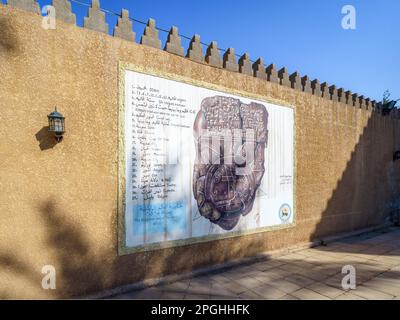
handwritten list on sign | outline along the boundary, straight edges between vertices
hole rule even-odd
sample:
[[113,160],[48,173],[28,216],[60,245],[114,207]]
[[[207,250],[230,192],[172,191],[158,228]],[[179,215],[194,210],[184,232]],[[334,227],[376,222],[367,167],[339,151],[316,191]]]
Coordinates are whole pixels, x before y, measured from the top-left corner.
[[170,147],[172,137],[170,128],[185,127],[180,119],[184,119],[186,115],[195,112],[186,108],[186,100],[178,97],[165,95],[160,94],[159,90],[148,86],[132,85],[131,89],[132,99],[132,122],[134,126],[132,130],[132,200],[139,200],[139,196],[144,201],[159,199],[167,199],[169,194],[176,190],[176,183],[173,176],[165,176],[165,165],[173,165],[178,163],[177,154],[169,151],[174,151]]
[[171,233],[178,232],[186,229],[187,220],[186,213],[186,205],[181,198],[181,191],[177,184],[177,171],[181,171],[177,139],[183,129],[191,128],[190,121],[195,111],[187,107],[187,100],[176,96],[163,94],[159,89],[146,84],[133,84],[129,86],[129,102],[131,129],[131,150],[130,161],[126,164],[130,166],[130,200],[134,203],[133,209],[133,226],[135,234],[147,237],[158,236],[168,237]]

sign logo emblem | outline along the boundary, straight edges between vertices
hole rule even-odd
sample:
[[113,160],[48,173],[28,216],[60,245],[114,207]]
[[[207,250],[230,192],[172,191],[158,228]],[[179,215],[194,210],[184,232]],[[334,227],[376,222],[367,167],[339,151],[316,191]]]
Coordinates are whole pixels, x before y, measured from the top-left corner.
[[290,219],[291,215],[291,208],[288,204],[284,204],[280,207],[279,212],[279,216],[282,222],[286,222]]

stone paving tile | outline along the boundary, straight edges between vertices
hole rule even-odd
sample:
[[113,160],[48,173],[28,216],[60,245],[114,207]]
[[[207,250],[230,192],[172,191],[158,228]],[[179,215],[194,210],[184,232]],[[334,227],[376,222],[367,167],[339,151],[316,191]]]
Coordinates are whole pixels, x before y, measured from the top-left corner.
[[280,259],[277,259],[273,260],[267,260],[270,265],[275,267],[279,267],[281,265],[285,264],[285,262],[278,260]]
[[291,274],[291,275],[285,278],[285,280],[289,281],[296,284],[301,287],[305,287],[310,285],[316,281],[298,274]]
[[263,262],[259,262],[253,265],[255,269],[259,270],[260,271],[264,271],[272,269],[285,264],[283,261],[267,261]]
[[316,282],[318,283],[314,283],[307,287],[307,289],[309,289],[320,294],[325,296],[331,299],[334,299],[341,295],[345,293],[346,291],[329,286],[324,283],[320,282]]
[[346,252],[349,253],[345,250],[347,249],[347,244],[339,243],[333,243],[326,246],[324,250],[322,246],[321,249],[322,250],[334,252],[338,252],[342,253]]
[[320,294],[316,292],[306,288],[303,288],[299,290],[292,293],[290,294],[293,296],[299,299],[304,300],[330,300],[329,298]]
[[366,300],[366,299],[359,296],[355,295],[350,292],[347,292],[335,298],[335,300]]
[[391,284],[390,282],[377,280],[375,279],[368,281],[362,285],[368,288],[382,292],[389,295],[396,296],[394,297],[400,296],[400,286],[396,286]]
[[160,285],[159,285],[153,288],[157,288],[158,290],[165,291],[169,290],[170,291],[181,291],[185,292],[189,286],[190,280],[187,280],[183,281],[179,281],[171,283]]
[[375,282],[383,284],[381,285],[386,285],[400,288],[400,279],[388,278],[379,276],[377,277],[376,277],[369,281],[373,281]]
[[245,276],[245,277],[238,279],[235,280],[236,282],[247,289],[250,289],[263,285],[263,282],[253,277]]
[[288,294],[292,293],[292,292],[296,291],[302,287],[292,282],[282,279],[276,279],[278,280],[274,280],[269,283],[268,284]]
[[315,263],[313,264],[314,268],[316,267],[320,267],[328,269],[331,269],[335,267],[342,266],[345,260],[344,258],[338,259],[334,259],[330,258],[324,259],[320,258],[319,263]]
[[[201,276],[112,296],[109,299],[284,299],[399,299],[400,293],[400,228],[392,228],[389,233],[377,232],[362,235],[330,243],[326,246],[305,249],[279,256],[263,261],[219,271],[206,276]],[[341,273],[342,267],[347,264],[352,264],[356,269],[357,289],[346,291],[342,289],[341,282],[345,275]]]
[[242,278],[246,276],[250,276],[256,272],[257,270],[252,269],[250,270],[246,268],[247,269],[230,270],[224,273],[224,276],[229,279],[232,280],[236,280]]
[[120,300],[129,300],[133,299],[130,295],[124,294],[120,294],[112,296],[108,298],[105,299]]
[[276,279],[278,279],[286,277],[292,274],[292,272],[285,270],[284,270],[279,267],[272,269],[267,271],[268,276],[273,277]]
[[157,288],[155,287],[151,287],[142,290],[138,290],[129,292],[124,294],[124,299],[160,299],[163,292]]
[[279,279],[283,279],[283,276],[281,275],[274,274],[270,272],[264,272],[254,276],[255,278],[256,279],[263,283],[263,284],[267,284],[272,281],[275,280]]
[[331,245],[327,246],[329,245],[322,245],[312,248],[320,253],[327,252],[327,253],[330,252],[339,251],[336,249],[339,249]]
[[251,300],[256,300],[265,299],[262,296],[251,290],[249,290],[242,293],[238,296],[240,299]]
[[396,273],[400,274],[400,265],[398,265],[393,267],[390,269],[394,272],[398,272]]
[[344,265],[340,264],[328,264],[330,265],[322,266],[318,266],[311,269],[312,272],[320,274],[324,274],[329,277],[333,276],[339,273],[341,273],[342,267]]
[[214,283],[223,283],[232,281],[232,280],[226,277],[225,277],[223,273],[217,273],[219,274],[215,274],[211,276],[210,277],[210,278],[213,284]]
[[189,293],[185,295],[183,299],[186,300],[202,300],[208,299],[212,298],[208,295],[194,294],[192,294]]
[[211,288],[202,286],[195,285],[191,285],[185,292],[186,294],[197,295],[208,295],[208,297],[211,293]]
[[360,243],[358,244],[346,244],[345,247],[345,252],[350,253],[357,253],[362,252],[370,247],[369,246],[368,244],[364,244]]
[[310,257],[313,256],[318,255],[322,252],[321,251],[315,248],[307,248],[309,249],[305,249],[300,252],[300,254],[306,257]]
[[279,257],[279,260],[284,262],[291,263],[293,261],[300,260],[300,261],[304,259],[304,256],[300,254],[296,253],[292,253]]
[[298,266],[300,271],[308,270],[314,267],[315,265],[311,263],[304,261],[296,261],[291,264],[294,264],[296,266]]
[[389,268],[389,269],[395,266],[396,264],[393,263],[393,261],[388,261],[390,260],[385,259],[385,256],[376,256],[376,257],[370,260],[369,262],[372,264],[379,266],[383,268]]
[[394,283],[398,283],[400,279],[400,272],[398,271],[389,270],[381,274],[374,278],[379,278],[387,279],[393,282]]
[[381,255],[393,250],[393,247],[385,245],[376,245],[378,246],[373,246],[368,248],[363,251],[363,253],[367,253],[377,255]]
[[164,291],[163,291],[161,296],[160,299],[170,299],[179,300],[184,299],[185,295],[185,291],[181,291],[168,290]]
[[358,284],[362,284],[372,279],[378,275],[377,273],[369,271],[366,271],[356,267],[356,283]]
[[253,271],[254,273],[254,267],[251,265],[243,265],[245,266],[240,266],[232,268],[230,271],[230,272],[234,273],[238,272],[244,274],[244,275],[251,274]]
[[344,275],[340,273],[330,277],[323,281],[326,285],[331,286],[333,287],[341,290],[342,288],[342,283],[343,277]]
[[389,294],[384,293],[370,288],[365,286],[357,286],[355,290],[352,290],[352,293],[363,298],[371,300],[390,300],[394,298],[394,296]]
[[321,265],[324,263],[317,257],[319,256],[309,256],[311,257],[307,257],[303,260],[305,261],[313,264],[316,266]]
[[380,262],[387,264],[396,264],[397,261],[393,261],[393,258],[398,258],[398,256],[392,255],[390,255],[391,250],[386,253],[372,254],[370,254],[371,258],[370,260],[372,260]]
[[257,270],[262,272],[270,269],[274,268],[274,267],[270,265],[266,262],[258,262],[254,264],[253,267]]
[[400,265],[400,256],[393,256],[395,255],[391,256],[386,255],[380,258],[382,259],[382,260],[388,264],[393,265],[393,266]]
[[211,295],[215,296],[224,297],[235,297],[237,294],[222,284],[218,283],[213,283],[211,289]]
[[373,262],[369,262],[366,264],[362,264],[362,269],[365,271],[372,272],[378,275],[391,269],[390,268],[384,264],[379,264],[375,261],[371,261]]
[[341,261],[342,263],[353,264],[368,264],[370,259],[370,256],[367,255],[359,256],[355,254],[353,255],[348,255],[342,258]]
[[188,279],[189,281],[189,283],[203,283],[201,284],[211,283],[212,281],[211,275],[206,275],[208,276],[198,276]]
[[238,300],[242,299],[237,295],[231,296],[225,296],[211,295],[209,299],[212,300]]
[[[388,255],[392,255],[399,256],[400,254],[400,248],[399,250],[400,244],[400,239],[397,241],[392,241],[397,244],[396,245],[395,249],[391,250],[393,251],[388,252]],[[400,238],[400,236],[398,237]]]
[[330,277],[330,275],[322,272],[319,272],[315,270],[312,268],[308,269],[306,269],[301,272],[299,272],[299,274],[307,278],[311,279],[315,281],[322,281]]
[[264,271],[261,271],[256,269],[253,273],[251,273],[250,277],[256,278],[257,276],[264,275],[268,274],[269,272],[273,270],[273,269],[268,270]]
[[388,241],[384,239],[380,239],[377,237],[375,238],[373,238],[362,241],[361,243],[368,245],[370,247],[378,246],[383,244]]
[[279,300],[298,300],[300,299],[292,295],[288,294],[278,299]]
[[211,295],[211,286],[212,282],[205,279],[204,279],[195,278],[191,280],[188,287],[186,291],[189,294]]
[[226,282],[228,283],[221,284],[224,288],[237,295],[238,295],[248,290],[248,289],[244,287],[238,283],[234,281],[230,281],[232,282]]
[[304,268],[301,267],[295,264],[290,263],[279,267],[279,269],[286,271],[290,273],[296,273],[304,271]]
[[303,248],[305,249],[300,249],[297,251],[292,252],[302,257],[303,260],[306,257],[310,255],[310,253],[305,250],[312,250],[316,248]]
[[361,260],[361,258],[364,258],[366,263],[367,262],[373,263],[372,259],[373,260],[380,256],[379,255],[375,255],[366,253],[354,253],[347,255],[350,257],[354,257]]
[[350,253],[345,250],[347,249],[339,249],[341,250],[329,251],[323,251],[318,255],[313,257],[323,259],[333,259],[333,260],[337,259],[341,259],[346,256],[350,254]]
[[267,299],[278,299],[286,295],[286,293],[270,285],[266,284],[265,284],[261,286],[253,289],[254,292],[262,297],[262,298]]

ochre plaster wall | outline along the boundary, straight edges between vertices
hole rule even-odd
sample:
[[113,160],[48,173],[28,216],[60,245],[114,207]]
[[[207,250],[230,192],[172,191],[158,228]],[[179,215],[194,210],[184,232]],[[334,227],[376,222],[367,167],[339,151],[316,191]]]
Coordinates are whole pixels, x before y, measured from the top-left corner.
[[[185,271],[306,242],[326,236],[378,224],[383,221],[387,204],[396,194],[400,165],[392,162],[393,151],[400,146],[398,120],[321,98],[249,76],[205,65],[159,50],[129,42],[90,30],[59,22],[56,30],[43,30],[40,16],[0,5],[0,298],[46,298],[78,296],[142,280]],[[169,249],[118,256],[117,208],[118,120],[118,61],[123,61],[198,80],[279,100],[294,106],[296,131],[296,226],[292,228]],[[47,132],[47,115],[55,106],[66,116],[66,134],[62,143],[55,145]],[[57,290],[41,289],[42,267],[49,264],[57,269]]]

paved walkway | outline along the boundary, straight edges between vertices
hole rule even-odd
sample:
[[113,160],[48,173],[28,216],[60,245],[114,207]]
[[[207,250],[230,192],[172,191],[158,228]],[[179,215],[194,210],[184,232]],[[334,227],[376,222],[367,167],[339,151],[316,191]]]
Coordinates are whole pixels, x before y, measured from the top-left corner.
[[[261,262],[257,262],[202,276],[130,292],[111,297],[113,299],[400,299],[400,228],[393,227],[383,231],[378,231],[356,236],[331,243],[326,246],[321,246],[298,251]],[[356,270],[356,289],[344,291],[341,284],[344,276],[341,272],[344,265],[353,265]]]

